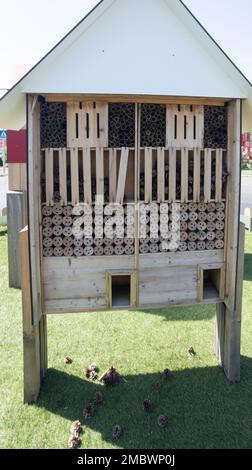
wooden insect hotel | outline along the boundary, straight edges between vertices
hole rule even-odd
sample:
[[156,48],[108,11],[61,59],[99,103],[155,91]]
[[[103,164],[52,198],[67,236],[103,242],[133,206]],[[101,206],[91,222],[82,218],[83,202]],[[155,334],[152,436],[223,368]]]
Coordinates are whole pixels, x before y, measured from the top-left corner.
[[244,228],[239,224],[241,124],[246,128],[251,114],[252,86],[179,0],[104,0],[83,20],[4,97],[0,105],[0,124],[17,128],[27,123],[28,226],[21,233],[22,277],[23,289],[25,401],[35,400],[47,365],[46,334],[46,315],[115,309],[140,309],[212,303],[217,305],[216,338],[216,354],[229,380],[239,381],[240,339]]

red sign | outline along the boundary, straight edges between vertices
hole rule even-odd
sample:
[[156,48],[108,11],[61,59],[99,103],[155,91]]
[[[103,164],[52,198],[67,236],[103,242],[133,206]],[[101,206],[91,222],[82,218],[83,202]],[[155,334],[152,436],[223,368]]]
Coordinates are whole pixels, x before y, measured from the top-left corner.
[[26,130],[14,131],[10,130],[8,131],[7,148],[7,159],[8,163],[26,163]]

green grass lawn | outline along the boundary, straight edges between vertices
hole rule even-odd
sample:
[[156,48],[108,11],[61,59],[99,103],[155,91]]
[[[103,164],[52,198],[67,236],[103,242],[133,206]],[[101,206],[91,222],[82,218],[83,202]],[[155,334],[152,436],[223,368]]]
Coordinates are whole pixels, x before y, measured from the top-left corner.
[[248,170],[242,169],[241,173],[243,177],[244,176],[252,176],[252,170]]
[[[213,352],[215,311],[213,306],[165,309],[156,311],[97,313],[52,316],[48,317],[49,367],[37,405],[22,404],[22,350],[21,295],[20,291],[8,288],[7,253],[7,234],[3,229],[0,233],[0,259],[1,363],[0,386],[1,403],[0,430],[0,448],[66,448],[71,421],[80,418],[83,424],[82,448],[141,448],[145,449],[194,448],[252,448],[252,321],[251,316],[252,294],[252,234],[246,235],[246,247],[242,344],[241,379],[240,384],[231,384],[226,380],[222,370],[216,363]],[[105,388],[98,382],[91,382],[84,378],[83,369],[93,361],[97,362],[102,372],[112,363],[128,381],[110,389]],[[82,414],[84,406],[92,401],[96,390],[103,390],[105,400],[91,420],[83,422]],[[115,442],[111,436],[111,430],[114,424],[122,424],[125,434]],[[160,388],[154,387],[165,367],[172,369],[173,375],[166,383],[162,379]],[[163,430],[157,426],[157,416],[165,413],[169,418],[169,425]],[[147,415],[142,408],[142,401],[149,397],[155,404],[153,411]],[[195,358],[187,356],[187,348],[192,345],[197,353]],[[63,358],[69,354],[75,361],[70,365],[64,365]],[[63,407],[56,400],[64,400]]]

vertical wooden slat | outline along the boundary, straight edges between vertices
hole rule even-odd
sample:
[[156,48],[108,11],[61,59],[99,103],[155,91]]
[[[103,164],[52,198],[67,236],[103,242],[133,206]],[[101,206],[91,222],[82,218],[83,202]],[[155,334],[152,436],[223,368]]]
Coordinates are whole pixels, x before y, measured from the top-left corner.
[[215,354],[218,361],[223,367],[224,363],[224,349],[225,327],[225,313],[226,309],[224,304],[220,304],[216,304],[216,313],[215,334]]
[[20,190],[27,191],[27,164],[25,163],[21,163],[20,166],[20,186],[21,184]]
[[21,164],[17,163],[9,163],[8,166],[8,187],[10,191],[21,190],[23,189],[21,183],[21,172],[20,170]]
[[78,149],[76,148],[72,148],[74,149],[71,149],[70,157],[71,165],[71,191],[72,205],[78,205],[79,203],[79,178],[78,157]]
[[40,109],[37,97],[29,96],[28,99],[28,187],[29,185],[28,198],[29,203],[28,206],[30,226],[29,227],[29,246],[30,268],[32,303],[32,319],[33,325],[37,325],[39,322],[42,315],[42,296],[41,255],[41,242],[40,233],[41,195],[40,186],[41,182],[40,167],[41,152],[40,151]]
[[103,148],[96,148],[96,198],[98,198],[96,202],[103,204],[104,200],[104,152]]
[[97,145],[101,146],[102,147],[107,147],[108,145],[108,103],[104,102],[96,102],[96,107],[94,111],[96,123],[95,129],[97,134],[97,116],[99,113],[99,138],[96,134],[97,141]]
[[66,155],[66,150],[65,148],[61,148],[60,150],[59,148],[59,180],[60,188],[61,204],[63,205],[67,205],[67,174]]
[[139,155],[140,149],[139,151],[140,144],[140,142],[138,146],[138,131],[139,133],[138,126],[138,108],[139,104],[135,103],[135,141],[134,160],[134,198],[135,204],[139,199],[139,182],[140,180],[138,176],[138,165]]
[[212,157],[212,153],[211,149],[205,149],[204,154],[204,202],[209,202],[211,199],[211,177]]
[[226,247],[226,258],[227,262],[226,277],[226,304],[231,312],[235,309],[235,291],[236,279],[237,257],[239,237],[238,234],[238,223],[240,216],[240,172],[241,132],[240,120],[241,112],[241,104],[240,100],[233,100],[228,105],[228,137],[227,160],[227,169],[229,176],[227,182],[227,217],[226,226],[228,227],[228,231],[225,245]]
[[127,172],[128,164],[129,148],[122,148],[121,153],[120,166],[119,170],[118,181],[116,197],[116,203],[121,204],[123,204],[124,200],[125,192],[125,188]]
[[204,106],[194,106],[194,112],[196,119],[196,138],[194,141],[194,146],[196,146],[200,148],[203,148],[204,146]]
[[54,187],[53,180],[54,182],[53,165],[53,149],[51,148],[45,150],[45,165],[46,185],[46,205],[53,205],[53,199]]
[[176,148],[170,148],[169,151],[169,202],[173,202],[176,201]]
[[117,185],[117,149],[113,148],[109,150],[109,202],[114,203],[116,199]]
[[163,202],[165,199],[165,169],[164,148],[158,148],[157,153],[157,174],[158,182],[157,180],[158,186],[158,202]]
[[152,198],[152,148],[145,148],[144,160],[144,164],[145,184],[145,203],[151,202]]
[[216,189],[215,198],[216,202],[221,202],[222,198],[222,176],[223,156],[223,150],[221,149],[217,149],[216,152],[216,179],[215,183]]
[[174,134],[173,117],[173,108],[171,105],[167,105],[166,110],[166,147],[168,147],[172,145],[173,138]]
[[85,148],[84,146],[83,151],[83,172],[84,192],[84,203],[89,204],[93,203],[92,202],[92,195],[91,174],[91,152],[90,148]]
[[[192,111],[190,105],[180,105],[180,112],[178,109],[178,105],[167,105],[166,134],[166,147],[173,146],[177,148],[185,147],[189,148],[198,147],[203,147],[204,123],[204,110],[203,106],[193,105]],[[175,116],[177,116],[177,125],[176,138],[175,136]],[[194,118],[195,116],[196,128],[196,137],[194,130]],[[186,139],[185,136],[185,116],[186,118]]]
[[188,202],[188,149],[184,149],[186,148],[182,149],[181,150],[181,202],[183,203]]
[[194,151],[194,167],[193,186],[193,199],[195,202],[199,202],[200,200],[200,176],[201,156],[201,151],[199,148],[195,148]]
[[191,110],[191,106],[187,106],[186,117],[187,126],[186,127],[186,138],[185,143],[186,141],[186,147],[192,149],[194,146],[194,111],[193,113],[194,105],[192,108],[192,112]]
[[78,144],[78,139],[76,139],[75,115],[77,110],[78,110],[78,103],[74,102],[68,102],[67,105],[67,146],[71,148],[77,146]]
[[[184,116],[186,116],[188,107],[187,105],[181,105],[180,107],[180,111],[178,110],[176,114],[177,114],[177,137],[175,146],[178,148],[184,147],[186,144],[186,140],[184,137]],[[175,107],[178,109],[178,106]]]

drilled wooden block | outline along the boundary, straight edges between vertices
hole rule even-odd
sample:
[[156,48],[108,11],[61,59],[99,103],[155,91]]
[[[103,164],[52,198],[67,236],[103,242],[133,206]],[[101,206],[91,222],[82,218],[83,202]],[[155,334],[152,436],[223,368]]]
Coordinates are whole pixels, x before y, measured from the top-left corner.
[[40,110],[41,111],[40,124],[41,148],[62,148],[67,147],[67,130],[66,107],[66,103],[61,103],[53,102],[49,103],[45,102],[41,103]]

